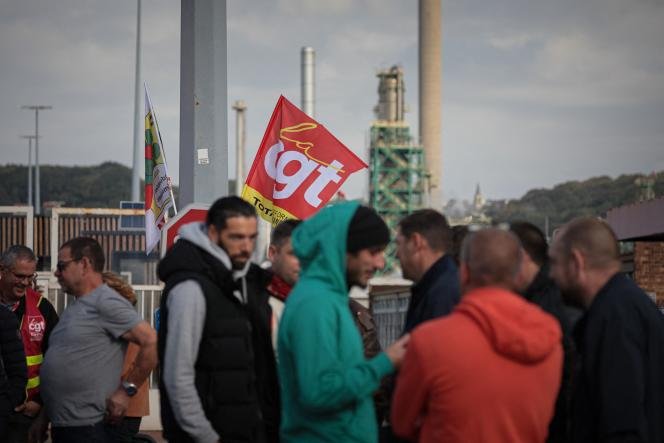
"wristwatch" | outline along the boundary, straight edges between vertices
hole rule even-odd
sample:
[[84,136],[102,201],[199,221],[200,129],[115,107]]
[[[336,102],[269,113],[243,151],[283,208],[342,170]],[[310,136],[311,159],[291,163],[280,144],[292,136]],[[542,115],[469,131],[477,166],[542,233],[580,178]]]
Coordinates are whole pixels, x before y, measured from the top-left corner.
[[138,388],[135,384],[125,380],[123,380],[122,383],[122,388],[125,390],[126,394],[130,397],[132,397],[137,394]]

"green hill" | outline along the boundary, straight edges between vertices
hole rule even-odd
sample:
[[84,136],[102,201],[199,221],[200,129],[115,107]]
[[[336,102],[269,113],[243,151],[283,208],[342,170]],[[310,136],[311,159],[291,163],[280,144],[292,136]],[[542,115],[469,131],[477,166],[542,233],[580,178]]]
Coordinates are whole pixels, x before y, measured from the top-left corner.
[[[131,195],[131,169],[118,163],[106,162],[96,166],[55,166],[45,165],[40,167],[41,191],[41,202],[54,201],[62,202],[65,207],[109,207],[118,208],[120,200],[129,200]],[[27,167],[22,165],[6,165],[0,167],[0,182],[4,184],[0,189],[0,205],[24,204],[27,199]]]
[[[614,179],[607,176],[596,177],[583,181],[571,181],[557,185],[551,189],[534,189],[527,192],[522,198],[505,202],[491,201],[487,206],[487,213],[496,223],[523,220],[532,222],[544,229],[546,216],[548,217],[550,230],[551,230],[578,216],[604,216],[609,209],[638,201],[641,190],[634,182],[641,175],[622,175]],[[654,189],[656,197],[664,196],[664,171],[656,173]]]

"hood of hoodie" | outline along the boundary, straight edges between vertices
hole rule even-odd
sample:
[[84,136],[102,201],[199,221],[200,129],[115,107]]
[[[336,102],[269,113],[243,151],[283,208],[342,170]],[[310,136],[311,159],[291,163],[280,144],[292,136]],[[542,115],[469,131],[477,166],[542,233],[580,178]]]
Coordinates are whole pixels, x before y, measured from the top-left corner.
[[206,227],[204,223],[194,222],[182,226],[178,232],[180,240],[184,240],[204,251],[219,263],[208,260],[203,254],[195,254],[186,252],[188,245],[178,241],[160,262],[158,268],[158,276],[164,282],[174,273],[188,271],[205,273],[213,279],[219,277],[219,264],[223,266],[223,271],[232,272],[232,278],[236,281],[240,280],[242,292],[236,290],[234,295],[241,301],[246,302],[246,284],[245,277],[251,265],[249,260],[241,270],[232,270],[232,263],[226,251],[208,238]]
[[348,291],[346,276],[346,249],[349,224],[359,205],[358,201],[349,201],[332,204],[326,207],[297,227],[292,235],[292,243],[294,252],[300,261],[301,270],[300,275],[300,281],[313,280],[336,293],[347,295]]
[[501,288],[490,287],[473,290],[463,296],[458,306],[457,311],[470,317],[478,324],[484,334],[490,342],[496,352],[510,359],[526,364],[538,363],[552,353],[561,342],[561,332],[559,324],[554,318],[536,306],[524,300],[516,294]]

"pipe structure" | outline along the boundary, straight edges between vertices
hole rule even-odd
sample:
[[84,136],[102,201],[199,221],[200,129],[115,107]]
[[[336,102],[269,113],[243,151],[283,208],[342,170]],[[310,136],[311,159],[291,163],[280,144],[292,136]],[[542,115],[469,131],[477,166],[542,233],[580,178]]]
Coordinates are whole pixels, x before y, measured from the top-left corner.
[[232,109],[236,111],[236,169],[235,192],[237,196],[241,196],[243,187],[244,175],[244,158],[246,134],[245,116],[245,112],[247,108],[243,100],[238,100],[234,102]]
[[425,161],[428,171],[430,183],[429,189],[431,206],[435,209],[442,209],[442,160],[441,127],[442,38],[441,29],[441,0],[419,0],[419,133],[425,153]]
[[140,105],[141,101],[140,92],[141,63],[141,0],[137,0],[137,29],[135,59],[135,79],[134,102],[134,125],[132,142],[133,150],[131,196],[131,200],[135,202],[140,201],[140,180],[145,171],[145,159],[143,138],[140,133],[140,128],[142,120],[141,118],[143,114]]
[[301,50],[301,105],[302,111],[312,118],[315,118],[315,52],[313,48],[309,47],[303,47]]

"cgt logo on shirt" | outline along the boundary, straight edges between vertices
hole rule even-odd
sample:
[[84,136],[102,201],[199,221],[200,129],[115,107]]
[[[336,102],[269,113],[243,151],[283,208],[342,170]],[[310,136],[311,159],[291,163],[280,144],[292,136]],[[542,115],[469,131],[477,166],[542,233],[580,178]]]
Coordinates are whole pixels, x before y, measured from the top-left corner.
[[42,341],[45,329],[45,323],[43,318],[38,316],[28,316],[28,328],[30,336],[30,341]]

